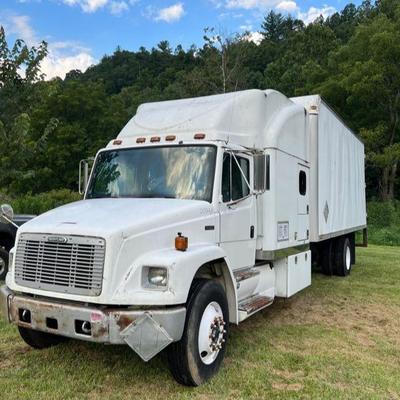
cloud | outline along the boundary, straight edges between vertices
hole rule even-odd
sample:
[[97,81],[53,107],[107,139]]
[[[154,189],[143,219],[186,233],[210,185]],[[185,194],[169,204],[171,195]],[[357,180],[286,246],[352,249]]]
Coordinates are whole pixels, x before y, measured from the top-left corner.
[[298,12],[298,18],[303,20],[305,24],[308,24],[312,22],[317,18],[322,15],[324,19],[333,14],[337,11],[336,10],[333,6],[324,5],[323,7],[319,8],[314,7],[310,7],[308,11],[304,12]]
[[177,3],[175,4],[165,8],[159,9],[155,14],[153,19],[156,21],[163,21],[169,23],[177,22],[178,21],[182,18],[185,13],[183,5],[183,3]]
[[226,8],[231,9],[248,9],[246,10],[255,9],[265,9],[270,8],[276,5],[278,1],[276,0],[226,0],[225,5]]
[[214,7],[214,8],[218,9],[224,6],[224,4],[222,0],[209,0],[209,1]]
[[[63,53],[56,50],[53,50],[50,45],[49,51],[49,55],[43,60],[41,68],[42,72],[46,75],[46,79],[51,79],[55,77],[59,77],[64,79],[67,72],[77,69],[82,71],[83,73],[87,68],[96,63],[96,61],[91,54],[84,52],[80,52],[76,54],[70,55],[63,54]],[[74,49],[70,47],[69,51],[74,51]]]
[[242,38],[244,39],[244,40],[255,43],[257,45],[259,45],[263,39],[265,37],[259,32],[250,32]]
[[242,25],[238,28],[242,31],[251,31],[253,27],[251,24],[246,24],[248,25],[244,24],[246,25]]
[[[50,79],[57,76],[64,78],[67,72],[73,69],[78,69],[83,72],[90,66],[97,62],[95,58],[91,55],[91,50],[75,42],[67,41],[50,42],[48,44],[48,56],[42,61],[41,68],[42,72],[46,74],[46,79]],[[23,39],[28,46],[38,46],[39,40],[36,33],[32,27],[29,16],[23,15],[9,15],[2,18],[1,22],[5,27],[7,34],[14,36],[16,38]]]
[[82,10],[86,13],[92,13],[106,6],[109,1],[110,0],[62,0],[64,4],[65,4],[69,6],[80,6]]
[[7,32],[25,41],[27,45],[32,46],[38,44],[38,39],[37,39],[34,31],[30,25],[30,17],[23,15],[12,15],[7,18],[8,21],[5,24]]
[[137,4],[140,0],[129,0],[129,4],[124,0],[58,0],[69,6],[79,6],[83,12],[88,13],[93,13],[101,9],[107,8],[111,14],[116,15],[120,15],[125,11],[129,10],[129,5],[133,5]]
[[129,8],[128,4],[124,1],[111,1],[110,6],[109,6],[111,14],[115,15],[119,15],[128,10]]
[[288,13],[296,11],[299,9],[295,1],[289,0],[284,0],[277,4],[275,8],[280,11],[288,12]]

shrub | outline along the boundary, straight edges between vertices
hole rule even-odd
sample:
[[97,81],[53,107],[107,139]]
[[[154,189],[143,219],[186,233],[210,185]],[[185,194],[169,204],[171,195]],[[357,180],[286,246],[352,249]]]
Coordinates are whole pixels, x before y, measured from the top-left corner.
[[60,189],[33,195],[30,193],[10,201],[9,202],[14,208],[15,213],[22,214],[32,214],[39,215],[49,210],[74,201],[80,200],[81,196],[76,192],[71,191],[67,189]]
[[390,226],[395,222],[396,216],[396,208],[394,202],[387,202],[385,203],[381,202],[377,202],[369,202],[367,206],[368,224],[374,227],[378,228],[382,228]]
[[367,204],[368,216],[369,243],[374,244],[396,246],[400,246],[400,201],[394,201],[385,203],[379,202],[371,202]]

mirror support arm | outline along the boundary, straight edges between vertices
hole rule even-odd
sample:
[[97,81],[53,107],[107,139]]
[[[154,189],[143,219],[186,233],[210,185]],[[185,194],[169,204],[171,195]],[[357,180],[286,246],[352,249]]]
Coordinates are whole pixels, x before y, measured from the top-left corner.
[[20,227],[6,216],[7,215],[2,214],[2,217],[11,224],[18,229]]

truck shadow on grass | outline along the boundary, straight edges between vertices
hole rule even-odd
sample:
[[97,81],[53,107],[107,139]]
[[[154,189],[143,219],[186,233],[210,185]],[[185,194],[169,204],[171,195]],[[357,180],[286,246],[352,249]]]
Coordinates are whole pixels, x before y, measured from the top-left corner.
[[[397,398],[400,394],[400,384],[398,378],[398,361],[400,357],[400,295],[397,287],[400,276],[398,261],[399,251],[380,249],[368,250],[371,256],[362,258],[348,279],[326,277],[318,274],[313,275],[313,286],[287,300],[280,299],[239,326],[231,325],[229,343],[225,361],[220,373],[209,382],[195,390],[177,385],[168,370],[165,351],[146,364],[127,346],[109,346],[73,341],[42,351],[32,350],[19,339],[15,326],[10,326],[0,319],[0,381],[7,385],[7,398],[41,398],[49,396],[53,399],[78,398],[98,399],[111,398],[208,398],[317,398],[346,398]],[[382,260],[374,254],[379,251],[386,255],[386,264],[379,269],[374,265]]]

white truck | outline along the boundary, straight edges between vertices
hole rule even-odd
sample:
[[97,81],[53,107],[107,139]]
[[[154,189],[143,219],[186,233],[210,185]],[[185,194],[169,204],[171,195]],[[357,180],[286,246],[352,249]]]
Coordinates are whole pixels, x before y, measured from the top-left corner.
[[[69,338],[108,344],[127,344],[146,362],[166,347],[171,373],[182,384],[196,386],[207,380],[219,369],[227,346],[229,324],[237,324],[273,303],[275,297],[289,297],[310,285],[312,261],[319,263],[327,274],[349,275],[355,259],[355,232],[366,228],[366,212],[363,144],[317,95],[289,99],[275,90],[248,90],[239,92],[189,99],[143,104],[117,137],[97,153],[83,200],[57,208],[33,219],[19,228],[15,247],[10,252],[10,269],[0,293],[2,310],[9,321],[16,324],[23,339],[34,348],[44,348]],[[12,219],[10,208],[3,207],[3,218]]]

